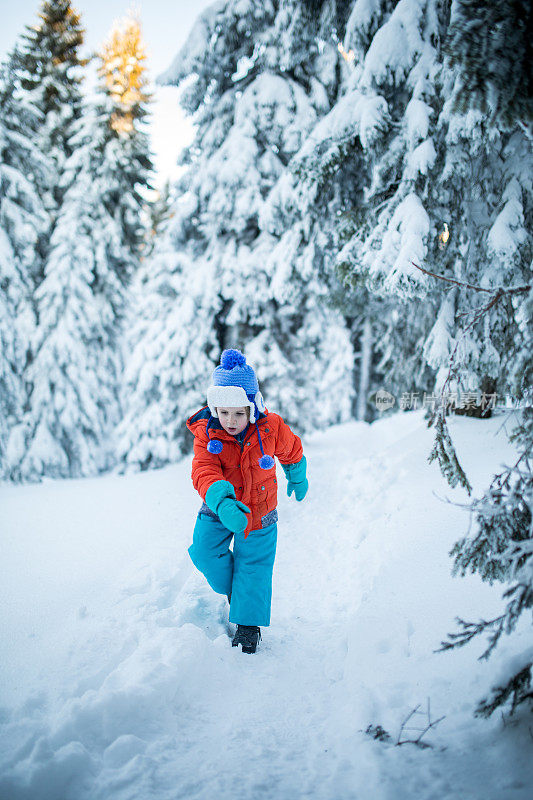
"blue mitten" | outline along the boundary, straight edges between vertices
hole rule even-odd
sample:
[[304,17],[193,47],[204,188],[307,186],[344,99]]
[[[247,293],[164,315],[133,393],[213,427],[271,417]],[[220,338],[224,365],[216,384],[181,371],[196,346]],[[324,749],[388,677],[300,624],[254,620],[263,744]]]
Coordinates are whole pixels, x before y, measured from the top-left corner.
[[219,505],[217,512],[220,520],[224,526],[234,533],[240,533],[246,529],[248,522],[247,513],[251,513],[251,510],[243,503],[232,498],[225,498]]
[[208,489],[205,497],[205,501],[209,508],[217,515],[224,526],[234,533],[239,533],[246,529],[248,522],[246,514],[252,511],[243,503],[236,500],[235,491],[233,485],[227,481],[220,480],[214,482]]
[[308,488],[308,480],[306,479],[302,482],[294,483],[290,481],[287,486],[287,493],[290,498],[293,491],[294,491],[297,502],[303,500],[306,495]]
[[287,478],[287,495],[291,497],[293,490],[297,501],[303,500],[306,495],[308,488],[308,481],[306,477],[306,459],[304,455],[301,460],[295,464],[285,465],[281,464]]

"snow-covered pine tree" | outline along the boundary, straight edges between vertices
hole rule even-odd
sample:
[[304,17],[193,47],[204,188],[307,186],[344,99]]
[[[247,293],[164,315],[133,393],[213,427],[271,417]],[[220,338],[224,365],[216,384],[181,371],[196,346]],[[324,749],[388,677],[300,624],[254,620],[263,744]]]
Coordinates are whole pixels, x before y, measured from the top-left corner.
[[184,47],[160,82],[178,84],[184,78],[195,76],[182,95],[182,104],[194,117],[197,137],[181,159],[188,169],[176,185],[171,213],[137,288],[138,304],[128,349],[132,354],[126,373],[130,390],[119,450],[120,461],[142,469],[166,463],[191,446],[182,420],[205,400],[205,387],[222,348],[236,346],[243,350],[258,371],[267,404],[279,411],[300,430],[346,418],[351,411],[351,347],[342,316],[327,307],[316,244],[307,237],[304,223],[283,239],[283,231],[273,231],[267,207],[270,195],[307,130],[330,105],[329,90],[334,94],[336,61],[331,52],[320,54],[313,32],[317,28],[307,4],[298,2],[267,3],[256,0],[232,0],[213,6],[201,15]]
[[[452,551],[455,573],[477,572],[489,584],[496,580],[508,585],[503,596],[507,602],[500,616],[475,623],[458,619],[461,629],[442,644],[444,649],[462,646],[479,634],[489,632],[489,643],[481,658],[488,658],[505,633],[515,640],[520,633],[519,618],[533,607],[533,340],[531,321],[533,316],[532,255],[531,236],[526,233],[532,216],[531,142],[531,64],[526,55],[532,49],[527,22],[532,10],[521,3],[484,4],[480,9],[467,0],[458,0],[455,7],[447,50],[456,74],[451,101],[463,119],[477,120],[481,132],[499,145],[499,158],[492,167],[498,183],[490,198],[497,215],[488,232],[486,248],[491,258],[489,277],[482,285],[493,289],[487,298],[498,310],[496,334],[500,353],[504,354],[498,376],[502,386],[521,402],[519,421],[510,438],[517,443],[519,455],[516,463],[494,477],[487,491],[472,503],[477,525],[472,533],[456,543]],[[531,648],[519,638],[514,644],[505,669],[494,682],[490,693],[479,702],[475,714],[488,717],[498,708],[509,706],[511,714],[523,704],[533,707]],[[498,286],[506,287],[500,302],[494,290]],[[485,80],[480,80],[485,60]],[[489,314],[479,314],[484,323]],[[464,133],[464,123],[457,130]]]
[[[298,156],[300,174],[320,188],[351,170],[349,196],[339,216],[340,233],[346,238],[346,215],[352,213],[353,232],[344,243],[337,259],[343,276],[354,284],[362,280],[375,297],[388,295],[402,304],[402,313],[417,303],[408,325],[413,346],[412,372],[429,381],[419,389],[439,392],[447,379],[451,354],[455,351],[455,371],[447,388],[457,392],[506,392],[510,382],[502,357],[513,345],[515,324],[508,325],[503,301],[469,326],[473,313],[471,295],[449,291],[451,286],[422,274],[413,263],[428,267],[432,272],[490,289],[527,282],[529,242],[526,232],[530,209],[530,170],[531,149],[523,119],[506,128],[473,105],[463,111],[465,84],[458,65],[460,56],[442,48],[449,28],[450,4],[436,0],[406,0],[370,3],[354,2],[341,51],[353,66],[337,103],[311,134]],[[387,335],[375,337],[386,351],[405,357],[405,348],[387,341],[397,328],[390,325]],[[492,103],[499,107],[495,89],[491,90]],[[451,3],[452,20],[458,16],[455,3]],[[402,372],[391,362],[391,375]]]
[[[479,658],[487,659],[500,641],[502,634],[517,638],[505,669],[493,683],[490,693],[478,702],[475,715],[489,717],[497,708],[509,706],[511,715],[523,703],[533,709],[533,692],[532,681],[533,659],[523,625],[520,631],[519,620],[523,613],[533,608],[533,474],[532,470],[533,448],[533,359],[529,354],[527,370],[530,382],[525,399],[530,405],[521,411],[521,420],[510,438],[516,441],[521,455],[515,464],[496,475],[484,495],[472,503],[477,525],[474,533],[457,542],[450,553],[454,558],[454,572],[464,576],[467,571],[479,574],[483,580],[489,582],[499,581],[507,587],[503,595],[505,606],[501,614],[491,619],[471,623],[457,617],[460,632],[450,634],[447,641],[442,643],[442,651],[465,645],[476,636],[488,633],[488,646]],[[533,341],[530,334],[526,340],[532,353]],[[532,303],[530,297],[528,303],[530,314]]]
[[[405,32],[417,17],[404,8],[403,16],[384,32],[365,68],[365,53],[370,49],[374,35],[390,17],[395,3],[354,3],[346,27],[344,43],[338,42],[338,62],[343,76],[339,96],[329,113],[314,127],[293,161],[292,170],[299,181],[298,192],[317,219],[322,230],[330,229],[328,252],[330,262],[337,267],[346,289],[336,297],[349,324],[357,355],[356,378],[362,389],[366,383],[373,390],[383,387],[399,396],[404,392],[422,395],[431,385],[431,372],[423,361],[422,350],[427,328],[434,313],[429,302],[412,304],[410,293],[401,294],[370,275],[370,265],[362,262],[361,249],[379,227],[380,212],[399,203],[410,194],[416,173],[411,170],[411,184],[406,177],[402,188],[397,183],[403,160],[419,141],[413,129],[408,136],[399,121],[410,98],[409,91],[397,91],[401,82],[412,83],[412,94],[421,93],[423,87],[431,97],[430,83],[414,86],[414,79],[425,67],[421,44],[428,33],[424,29]],[[409,235],[417,253],[423,243],[419,221],[424,219],[421,202],[418,222],[413,208],[405,211],[412,228]],[[408,37],[396,51],[390,52],[404,37]],[[358,414],[362,413],[364,398],[360,398]],[[345,33],[331,28],[328,35]],[[371,244],[368,249],[372,254],[378,245]]]
[[[188,190],[198,178],[197,164],[175,186],[169,217],[162,225],[153,250],[145,260],[132,288],[131,321],[125,347],[126,360],[124,378],[124,417],[118,429],[117,458],[120,470],[157,468],[178,458],[191,445],[183,420],[205,400],[205,389],[217,355],[218,308],[217,279],[212,258],[204,257],[208,238],[200,226],[197,196]],[[263,11],[257,3],[256,19],[240,19],[238,14],[220,18],[220,7],[211,7],[199,17],[187,42],[169,71],[177,84],[182,77],[194,74],[196,78],[182,96],[182,104],[190,113],[202,106],[202,117],[197,115],[199,137],[207,137],[207,143],[214,139],[207,152],[219,145],[230,127],[231,104],[214,103],[215,89],[234,88],[230,77],[235,71],[217,37],[223,33],[235,43],[245,38],[240,53],[254,52],[250,29],[267,22],[272,13],[267,4]],[[188,155],[199,162],[202,144],[200,140]],[[213,102],[204,102],[204,95],[209,95]],[[218,223],[224,225],[224,217],[219,214]],[[205,53],[211,53],[209,62],[205,61]],[[179,77],[174,76],[179,65]]]
[[[127,99],[105,80],[92,100],[88,101],[69,143],[72,153],[65,166],[60,187],[64,190],[63,199],[50,243],[44,278],[36,292],[39,321],[34,344],[35,356],[26,376],[33,386],[25,422],[26,452],[20,468],[24,479],[34,480],[43,475],[58,477],[94,475],[112,466],[114,457],[113,432],[121,416],[119,394],[122,371],[122,338],[127,308],[127,290],[138,269],[140,256],[145,237],[142,189],[148,182],[150,159],[147,135],[139,126],[144,113],[142,92],[137,91],[140,77],[124,67],[135,84]],[[127,27],[128,65],[132,64],[131,29]],[[118,57],[118,36],[113,39],[115,64]]]
[[[446,248],[447,258],[437,272],[484,289],[474,297],[470,291],[448,292],[443,300],[444,318],[453,320],[453,336],[442,337],[439,326],[443,318],[441,314],[426,344],[426,354],[432,366],[438,370],[438,389],[448,373],[451,354],[456,352],[453,389],[505,395],[510,391],[512,365],[515,357],[515,344],[519,339],[513,308],[512,294],[495,304],[485,313],[476,314],[497,290],[526,285],[530,280],[532,250],[527,221],[532,213],[532,178],[533,159],[527,135],[516,120],[514,127],[506,129],[498,118],[491,122],[474,104],[464,113],[453,112],[458,102],[454,90],[463,91],[460,79],[446,63],[443,69],[449,94],[439,118],[443,139],[443,160],[439,183],[443,200],[447,200],[453,216],[451,242]],[[448,345],[439,353],[435,345],[439,339]]]
[[[239,105],[253,125],[253,135],[258,144],[262,167],[271,159],[273,168],[263,203],[259,205],[258,235],[251,248],[252,264],[265,265],[268,301],[256,315],[248,315],[246,294],[235,297],[228,318],[230,335],[249,341],[248,351],[260,370],[272,406],[280,408],[296,428],[319,427],[348,418],[353,410],[353,353],[349,333],[342,315],[330,303],[330,294],[339,289],[339,282],[329,267],[331,232],[323,226],[324,217],[296,192],[291,172],[291,163],[308,132],[336,99],[339,86],[338,53],[332,40],[325,41],[321,31],[344,25],[341,3],[280,2],[273,24],[265,33],[261,41],[263,49],[258,58],[260,71],[249,88],[245,89]],[[262,332],[254,329],[255,319],[264,313],[269,321]],[[284,119],[292,121],[284,128]]]
[[211,279],[208,266],[199,258],[193,261],[185,251],[184,241],[178,234],[174,218],[163,221],[154,249],[143,262],[131,288],[131,323],[125,339],[125,369],[123,377],[123,399],[124,415],[117,429],[115,458],[120,472],[158,468],[179,459],[189,446],[189,435],[183,420],[202,402],[213,364],[209,354],[216,351],[215,321],[206,309]]
[[16,47],[0,68],[0,479],[17,479],[16,466],[21,456],[18,424],[23,415],[26,398],[24,371],[30,355],[29,344],[35,324],[32,301],[33,280],[39,259],[39,240],[47,228],[48,219],[35,186],[36,179],[44,180],[49,166],[47,158],[36,149],[32,136],[40,122],[39,112],[28,98],[22,98],[17,83],[18,52]]
[[[259,371],[267,400],[299,428],[345,419],[351,407],[351,347],[342,316],[327,307],[327,291],[320,268],[321,248],[308,230],[310,220],[302,219],[291,228],[277,224],[276,210],[269,201],[283,191],[283,173],[309,130],[328,109],[336,92],[336,55],[332,46],[322,49],[317,40],[318,21],[307,4],[290,0],[276,4],[248,0],[211,8],[201,19],[191,37],[163,80],[176,83],[193,72],[198,78],[185,94],[185,107],[196,115],[197,137],[185,156],[191,167],[180,188],[189,193],[194,210],[188,223],[194,247],[211,266],[216,282],[211,291],[211,316],[216,319],[218,349],[233,345],[243,348]],[[321,14],[333,5],[324,2]]]
[[[523,57],[525,49],[523,19],[516,18],[520,4],[507,9],[516,24],[511,26],[501,14],[504,4],[496,9],[486,3],[480,10],[471,2],[459,0],[452,5],[450,26],[445,46],[441,83],[446,98],[438,121],[442,134],[442,168],[438,183],[461,225],[450,238],[447,269],[438,270],[445,276],[477,287],[477,295],[464,287],[449,290],[444,298],[434,327],[425,345],[427,361],[437,369],[437,385],[458,392],[462,389],[480,394],[505,396],[512,392],[514,366],[518,355],[517,346],[522,339],[516,310],[520,304],[520,288],[531,283],[532,241],[528,231],[533,211],[533,155],[531,149],[531,98],[524,100],[523,87],[532,81]],[[456,459],[441,409],[434,451],[444,472],[468,488],[467,479]],[[501,82],[498,72],[501,59],[502,74],[518,69],[509,86]],[[480,80],[482,53],[488,65],[485,83]],[[483,401],[472,408],[476,415],[483,414]],[[492,22],[488,29],[481,22]]]
[[[352,207],[356,223],[353,235],[345,244],[338,259],[345,276],[364,275],[370,289],[378,294],[388,292],[406,299],[423,293],[418,290],[424,279],[409,262],[424,258],[432,227],[429,213],[440,218],[430,206],[430,170],[435,163],[436,153],[431,122],[439,106],[436,83],[436,73],[440,28],[439,3],[435,0],[401,0],[397,3],[381,2],[369,4],[355,1],[346,29],[343,52],[352,54],[352,68],[342,97],[321,127],[318,147],[309,150],[310,167],[321,175],[349,159],[358,164],[352,175]],[[433,236],[437,222],[433,221]]]
[[[35,290],[42,284],[46,271],[46,262],[65,188],[61,181],[66,161],[71,151],[68,141],[73,132],[73,127],[81,114],[82,92],[81,87],[82,69],[86,62],[78,56],[83,37],[79,17],[68,1],[42,2],[38,24],[27,27],[27,33],[21,37],[15,67],[15,83],[23,104],[35,106],[39,118],[38,124],[28,130],[33,146],[48,162],[48,169],[35,171],[28,176],[47,212],[47,229],[40,238],[39,258],[34,259],[32,266],[32,303],[37,326],[40,322],[39,313],[40,302]],[[15,462],[12,466],[12,473],[22,480],[40,474],[40,466],[28,468],[27,450],[39,428],[32,406],[41,403],[32,384],[38,345],[42,331],[37,328],[28,334],[28,357],[24,380],[28,395],[25,399],[24,414],[13,430]],[[50,459],[55,465],[60,461],[55,453],[50,452]],[[38,443],[39,454],[36,463],[44,453]],[[40,436],[39,444],[45,440]]]
[[458,108],[465,112],[474,102],[486,117],[499,120],[505,127],[514,127],[518,120],[522,126],[530,127],[533,120],[533,57],[531,31],[533,24],[531,3],[527,0],[501,0],[497,3],[483,2],[476,0],[455,0],[452,6],[451,22],[446,41],[446,50],[450,56],[450,64],[460,68],[460,77],[455,93]]
[[67,188],[50,243],[44,278],[34,294],[39,321],[32,343],[33,358],[25,377],[32,387],[25,421],[25,451],[19,469],[23,480],[38,480],[42,477],[78,477],[94,475],[107,466],[104,449],[110,429],[118,420],[117,396],[118,372],[116,353],[118,348],[115,303],[119,310],[124,304],[124,291],[112,266],[112,262],[127,263],[128,255],[121,246],[121,230],[105,202],[106,187],[102,142],[106,135],[107,117],[101,118],[87,110],[74,137],[75,149],[64,167],[63,180]]
[[[143,244],[138,238],[136,246],[141,263],[132,274],[122,342],[122,356],[121,405],[123,413],[114,438],[114,455],[119,470],[155,468],[176,460],[183,451],[184,431],[176,421],[183,418],[183,403],[191,403],[186,382],[192,379],[180,370],[181,361],[188,354],[192,359],[195,353],[188,338],[194,330],[201,338],[202,328],[191,292],[188,287],[193,266],[180,250],[182,245],[165,236],[165,228],[172,213],[171,200],[166,199],[163,218],[158,220],[148,212],[146,222],[158,227],[150,235],[145,229]],[[144,102],[149,98],[142,69],[143,51],[139,37],[139,22],[130,16],[115,27],[103,52],[100,72],[108,91],[107,106],[112,129],[118,133],[120,141],[128,140],[127,162],[123,164],[118,153],[119,174],[126,179],[131,178],[131,185],[117,186],[116,199],[125,201],[122,209],[127,213],[132,190],[146,184],[146,169],[152,165],[147,158],[147,147],[140,135],[139,125],[146,113]],[[136,59],[139,68],[132,73],[128,68],[131,57]],[[201,373],[202,353],[197,352],[196,362]],[[129,240],[132,246],[136,240],[132,235]],[[187,283],[183,278],[184,271],[187,275]]]
[[27,27],[27,32],[21,36],[21,60],[19,71],[21,85],[41,113],[41,123],[35,137],[35,145],[43,153],[50,157],[53,168],[38,185],[39,192],[51,217],[51,231],[55,220],[55,213],[60,206],[64,189],[61,178],[66,160],[72,152],[69,142],[75,122],[81,117],[82,99],[81,83],[83,79],[81,69],[89,60],[81,58],[79,53],[84,35],[79,15],[72,6],[71,0],[43,0],[39,13],[39,23]]
[[[401,360],[414,353],[411,375],[422,374],[423,364],[416,365],[416,349],[437,377],[425,371],[426,387],[511,392],[518,373],[523,381],[514,391],[526,395],[526,385],[531,386],[531,301],[519,287],[531,284],[531,242],[526,232],[531,215],[531,150],[528,142],[530,117],[510,118],[510,108],[524,108],[522,87],[531,83],[514,74],[509,99],[497,96],[503,82],[490,80],[480,96],[465,103],[465,93],[473,79],[460,56],[488,51],[495,71],[498,53],[503,49],[509,62],[523,63],[523,46],[511,54],[513,42],[525,32],[522,23],[503,46],[501,33],[510,28],[506,21],[493,33],[487,26],[474,24],[491,46],[471,42],[467,31],[461,39],[458,20],[468,12],[474,22],[477,3],[450,4],[455,27],[446,52],[441,47],[449,26],[450,3],[419,0],[369,3],[361,0],[354,3],[341,52],[353,67],[338,101],[311,133],[296,159],[296,175],[322,193],[331,182],[349,186],[348,202],[339,215],[339,245],[346,238],[337,262],[356,294],[362,280],[374,298],[392,298],[403,304],[403,336],[397,324],[390,324],[391,371],[398,374]],[[501,580],[511,581],[505,613],[496,620],[466,627],[458,637],[460,644],[486,628],[495,628],[492,645],[503,631],[513,632],[521,611],[531,608],[531,428],[526,409],[517,439],[521,452],[520,462],[495,480],[487,495],[475,504],[480,535],[459,543],[455,551],[457,569],[489,570],[497,563]],[[487,714],[509,698],[513,707],[531,697],[529,652],[509,664],[509,680],[494,689],[493,697],[480,703],[479,713]],[[468,487],[441,416],[441,465],[452,484],[461,478]],[[413,261],[450,281],[460,281],[452,286],[416,270]],[[386,321],[398,322],[384,305]],[[467,283],[478,287],[476,292],[465,289]]]
[[106,177],[102,176],[102,184],[106,183],[106,204],[109,211],[115,218],[120,228],[121,243],[130,253],[128,261],[122,265],[114,264],[113,268],[122,284],[128,286],[139,266],[139,260],[145,249],[147,228],[149,221],[147,190],[152,190],[153,162],[147,124],[151,94],[148,89],[148,81],[146,69],[146,55],[140,22],[136,15],[130,14],[115,23],[98,56],[99,62],[98,73],[102,82],[96,103],[100,115],[107,118],[105,129],[107,135],[104,141]]

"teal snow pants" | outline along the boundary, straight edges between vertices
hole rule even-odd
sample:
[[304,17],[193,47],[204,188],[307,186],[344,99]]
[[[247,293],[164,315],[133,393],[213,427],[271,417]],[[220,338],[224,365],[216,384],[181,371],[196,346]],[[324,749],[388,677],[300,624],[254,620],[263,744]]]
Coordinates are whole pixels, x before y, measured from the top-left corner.
[[[188,551],[194,565],[203,573],[212,589],[219,594],[231,594],[229,621],[236,624],[260,626],[267,627],[270,623],[273,566],[275,558],[277,538],[277,524],[274,523],[262,529],[250,531],[245,540],[244,533],[233,534],[219,520],[199,512],[193,534],[193,542]],[[233,552],[228,548],[234,536]]]

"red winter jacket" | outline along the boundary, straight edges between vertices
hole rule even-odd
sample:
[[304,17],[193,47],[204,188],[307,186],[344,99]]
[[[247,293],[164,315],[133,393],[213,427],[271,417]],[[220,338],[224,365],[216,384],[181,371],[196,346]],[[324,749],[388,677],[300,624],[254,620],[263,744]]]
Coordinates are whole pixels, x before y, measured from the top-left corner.
[[278,414],[264,410],[255,424],[250,424],[245,436],[242,447],[234,437],[223,429],[217,418],[213,418],[210,427],[211,439],[219,439],[223,445],[222,453],[216,455],[208,452],[207,446],[209,439],[206,428],[210,413],[209,408],[205,406],[187,420],[187,426],[194,435],[194,453],[192,465],[192,477],[193,485],[204,501],[207,490],[217,480],[228,480],[234,487],[237,499],[246,504],[251,510],[245,534],[245,539],[250,530],[260,530],[262,517],[277,508],[277,483],[275,466],[266,470],[261,468],[258,462],[262,455],[256,429],[256,425],[260,432],[264,453],[271,456],[276,456],[282,464],[294,464],[301,460],[303,453],[301,441]]

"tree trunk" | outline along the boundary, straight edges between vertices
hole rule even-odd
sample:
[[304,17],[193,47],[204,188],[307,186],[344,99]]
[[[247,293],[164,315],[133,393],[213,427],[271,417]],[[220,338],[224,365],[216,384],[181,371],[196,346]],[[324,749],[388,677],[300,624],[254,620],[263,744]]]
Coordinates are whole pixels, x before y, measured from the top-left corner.
[[366,414],[366,408],[372,358],[372,325],[369,317],[366,317],[364,322],[361,347],[361,360],[359,386],[357,401],[356,419],[364,422]]

